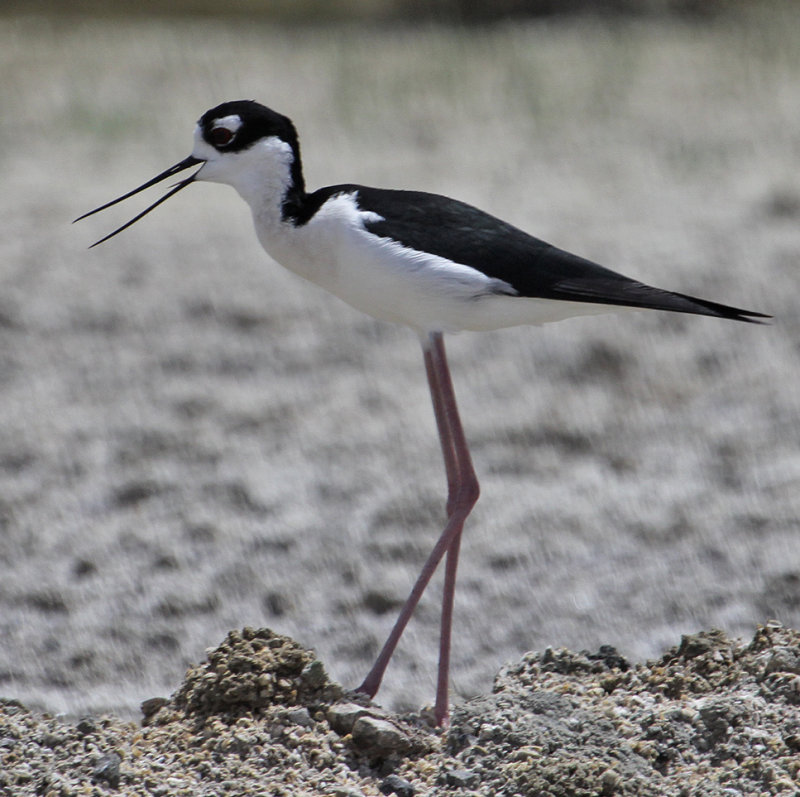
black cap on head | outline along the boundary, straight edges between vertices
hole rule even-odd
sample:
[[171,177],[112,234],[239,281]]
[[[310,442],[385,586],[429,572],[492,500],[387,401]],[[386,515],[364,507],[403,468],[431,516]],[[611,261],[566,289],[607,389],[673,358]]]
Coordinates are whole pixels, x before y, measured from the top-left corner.
[[[205,112],[198,121],[205,141],[220,151],[240,151],[247,148],[260,139],[273,136],[285,141],[296,149],[297,145],[297,133],[290,119],[252,100],[238,100],[223,103]],[[218,121],[231,117],[238,117],[240,124],[233,132],[233,136],[226,142],[220,143],[213,135],[213,131],[219,128]]]
[[[291,168],[292,184],[292,191],[302,194],[305,189],[300,157],[300,148],[296,129],[290,119],[253,100],[238,100],[225,102],[205,112],[198,121],[202,132],[203,139],[221,153],[243,151],[264,138],[275,137],[290,145],[294,154],[294,160]],[[221,120],[238,116],[239,124],[233,127],[219,124]]]

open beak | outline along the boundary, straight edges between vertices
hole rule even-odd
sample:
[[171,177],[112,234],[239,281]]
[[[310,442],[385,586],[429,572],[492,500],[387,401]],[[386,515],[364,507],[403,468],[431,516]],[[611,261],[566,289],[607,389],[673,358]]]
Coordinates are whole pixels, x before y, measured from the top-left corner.
[[[74,220],[76,222],[116,204],[184,170],[204,161],[193,156],[189,156],[145,183],[124,195],[80,216]],[[191,176],[180,181],[158,200],[119,228],[92,244],[91,248],[115,236],[132,225],[166,200],[193,182],[199,172],[195,172]]]

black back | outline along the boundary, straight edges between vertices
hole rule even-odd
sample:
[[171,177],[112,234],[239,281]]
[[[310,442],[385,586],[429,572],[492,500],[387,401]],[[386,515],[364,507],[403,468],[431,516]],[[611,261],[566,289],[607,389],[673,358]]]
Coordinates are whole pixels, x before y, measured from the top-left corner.
[[367,222],[366,227],[371,232],[418,251],[425,251],[476,269],[489,276],[507,283],[521,297],[539,298],[638,307],[723,317],[746,321],[767,316],[652,287],[624,276],[596,263],[553,246],[468,204],[441,196],[422,192],[378,189],[348,184],[324,188],[304,197],[301,211],[292,217],[297,224],[306,223],[328,198],[341,193],[355,193],[359,208],[377,213],[384,220]]

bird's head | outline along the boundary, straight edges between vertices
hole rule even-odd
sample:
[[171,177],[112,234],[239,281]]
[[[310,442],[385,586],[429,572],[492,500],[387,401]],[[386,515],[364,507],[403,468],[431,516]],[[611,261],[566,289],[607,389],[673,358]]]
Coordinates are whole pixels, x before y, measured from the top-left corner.
[[304,186],[297,133],[290,119],[252,100],[238,100],[221,104],[203,114],[195,127],[193,149],[191,155],[135,189],[79,217],[78,221],[125,200],[154,185],[196,165],[201,166],[193,175],[180,181],[166,194],[128,222],[97,242],[93,246],[109,239],[133,224],[167,199],[193,182],[204,181],[223,183],[233,186],[251,206],[270,198],[283,202],[289,193],[303,194]]

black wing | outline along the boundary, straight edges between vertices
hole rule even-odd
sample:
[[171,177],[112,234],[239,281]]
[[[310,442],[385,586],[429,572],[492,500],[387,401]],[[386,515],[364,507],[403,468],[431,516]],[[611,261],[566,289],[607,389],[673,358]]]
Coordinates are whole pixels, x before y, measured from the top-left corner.
[[511,285],[519,296],[646,308],[720,317],[757,323],[756,319],[770,316],[652,287],[624,276],[598,264],[553,246],[468,204],[441,196],[423,192],[377,189],[354,185],[341,185],[322,189],[308,197],[306,220],[330,197],[340,193],[355,193],[359,208],[377,213],[384,220],[368,222],[366,226],[370,232],[419,251],[425,251],[471,267]]

